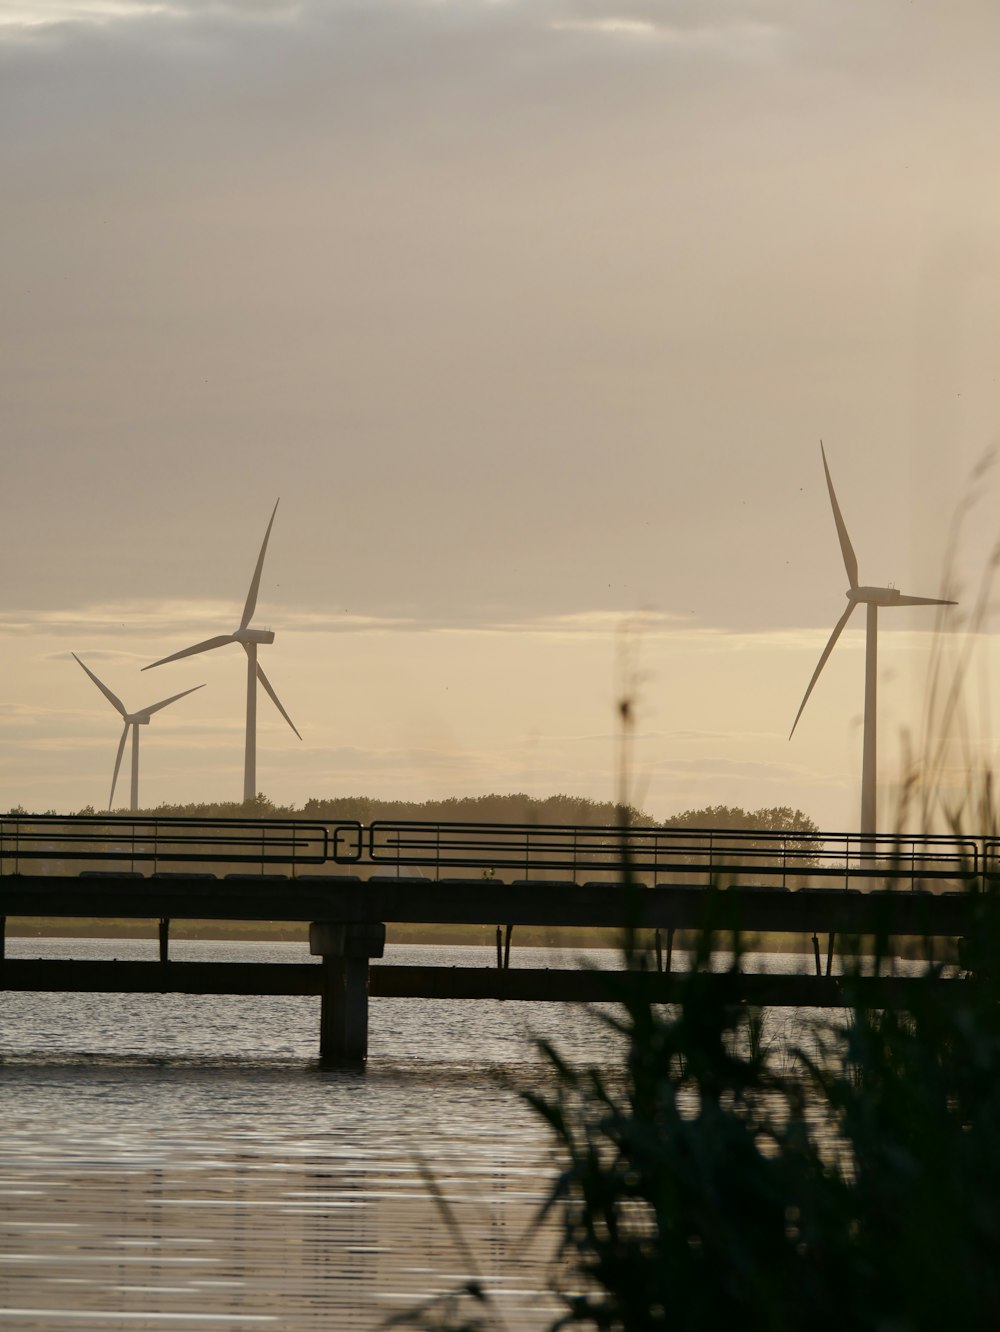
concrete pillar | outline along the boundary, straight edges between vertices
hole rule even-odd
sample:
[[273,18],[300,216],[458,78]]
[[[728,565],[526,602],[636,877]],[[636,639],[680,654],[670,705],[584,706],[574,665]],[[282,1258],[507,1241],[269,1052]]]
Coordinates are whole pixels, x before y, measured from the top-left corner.
[[321,1003],[320,1058],[326,1062],[341,1065],[363,1065],[367,1058],[368,1036],[368,975],[370,958],[384,956],[385,924],[370,923],[338,924],[314,921],[310,926],[310,953],[322,957],[323,978]]

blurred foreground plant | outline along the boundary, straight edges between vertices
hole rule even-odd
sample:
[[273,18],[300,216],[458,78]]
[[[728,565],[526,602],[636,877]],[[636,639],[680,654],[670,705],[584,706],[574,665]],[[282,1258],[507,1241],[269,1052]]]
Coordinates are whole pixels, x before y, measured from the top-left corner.
[[564,1164],[545,1209],[560,1224],[563,1270],[558,1285],[567,1312],[557,1323],[608,1329],[709,1329],[732,1324],[748,1329],[859,1328],[884,1330],[1000,1327],[1000,1009],[993,968],[997,939],[995,901],[983,896],[969,975],[951,999],[917,998],[910,1013],[851,1007],[848,1021],[820,1023],[776,1068],[743,1010],[725,1003],[725,977],[710,973],[711,939],[704,939],[692,971],[680,979],[677,1006],[661,1007],[647,1001],[641,965],[620,989],[624,1017],[614,1019],[627,1041],[621,1075],[571,1068],[550,1048],[551,1090],[527,1098],[550,1125]]
[[[552,1281],[565,1312],[551,1325],[624,1330],[675,1329],[869,1329],[880,1332],[1000,1328],[1000,1022],[998,902],[994,891],[974,891],[977,926],[967,941],[966,974],[945,997],[930,987],[913,998],[909,1012],[852,1006],[800,1029],[795,1046],[767,1038],[762,1015],[728,1002],[727,972],[717,970],[717,941],[706,932],[670,1006],[651,1002],[652,973],[644,955],[626,945],[627,970],[609,977],[609,995],[618,1005],[603,1018],[623,1036],[623,1057],[617,1068],[575,1067],[547,1044],[548,1087],[523,1095],[551,1129],[560,1167],[538,1221],[557,1225],[560,1243]],[[474,1311],[459,1303],[424,1311],[423,1327],[472,1329],[499,1326],[487,1289],[473,1283]],[[732,941],[730,972],[740,970],[739,939]],[[842,985],[849,1002],[854,978],[848,965]],[[927,978],[940,976],[940,966],[927,964]]]

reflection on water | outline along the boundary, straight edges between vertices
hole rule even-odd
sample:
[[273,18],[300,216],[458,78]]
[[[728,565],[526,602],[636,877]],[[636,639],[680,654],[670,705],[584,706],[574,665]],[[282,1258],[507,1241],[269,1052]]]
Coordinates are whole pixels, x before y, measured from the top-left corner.
[[[317,1061],[319,1002],[312,998],[2,994],[0,998],[0,1113],[5,1130],[0,1156],[0,1328],[282,1328],[371,1328],[393,1313],[468,1276],[419,1174],[419,1162],[428,1161],[511,1328],[541,1328],[550,1322],[557,1306],[545,1289],[552,1234],[535,1235],[531,1225],[549,1173],[547,1136],[512,1088],[530,1085],[540,1074],[533,1036],[550,1036],[576,1057],[604,1063],[613,1057],[614,1035],[576,1006],[377,1000],[372,1006],[369,1072],[363,1075],[322,1070]],[[152,957],[155,942],[9,940],[9,956]],[[175,958],[307,960],[305,945],[178,943]],[[388,960],[486,965],[484,950],[398,948]]]
[[[314,1154],[295,1141],[260,1132],[252,1143],[206,1125],[200,1143],[155,1131],[97,1143],[88,1154],[82,1137],[65,1144],[21,1132],[7,1149],[1,1179],[0,1274],[5,1316],[19,1327],[52,1327],[56,1312],[89,1315],[88,1327],[114,1327],[142,1316],[144,1327],[167,1326],[186,1316],[196,1324],[272,1322],[284,1328],[372,1326],[387,1311],[458,1277],[456,1257],[414,1168],[412,1135],[355,1147],[330,1128]],[[492,1285],[507,1287],[506,1301],[517,1326],[532,1326],[531,1309],[544,1282],[539,1245],[533,1260],[519,1240],[537,1196],[537,1176],[525,1164],[537,1143],[507,1144],[490,1151],[463,1136],[435,1151],[435,1170]]]

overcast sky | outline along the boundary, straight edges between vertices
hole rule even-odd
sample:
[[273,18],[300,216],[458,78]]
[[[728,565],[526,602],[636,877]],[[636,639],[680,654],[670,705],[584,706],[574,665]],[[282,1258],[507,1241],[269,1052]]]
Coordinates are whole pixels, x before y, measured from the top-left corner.
[[[258,786],[281,803],[341,793],[413,798],[503,790],[614,795],[614,710],[623,627],[640,614],[638,794],[657,816],[704,803],[795,804],[831,828],[856,823],[863,693],[863,616],[840,643],[790,744],[787,732],[847,587],[818,452],[822,436],[865,582],[938,593],[954,512],[971,483],[981,499],[964,522],[957,571],[965,616],[998,530],[995,483],[969,477],[997,438],[1000,326],[999,11],[994,4],[549,0],[189,0],[7,0],[0,9],[0,552],[0,806],[69,809],[105,802],[120,724],[68,653],[73,649],[133,708],[205,680],[211,686],[156,717],[143,736],[142,802],[240,797],[243,660],[236,647],[139,675],[140,665],[237,624],[269,512],[281,495],[256,618],[278,635],[260,659],[304,738],[301,744],[262,696]],[[882,777],[894,780],[900,729],[918,729],[931,611],[882,614]],[[976,709],[988,707],[990,635],[975,674]],[[988,711],[975,721],[985,756],[994,757]]]

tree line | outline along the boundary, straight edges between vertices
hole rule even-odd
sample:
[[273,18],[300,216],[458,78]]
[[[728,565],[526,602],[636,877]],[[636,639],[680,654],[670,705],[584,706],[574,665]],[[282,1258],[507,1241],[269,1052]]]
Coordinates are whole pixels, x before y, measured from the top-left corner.
[[[276,804],[262,792],[252,801],[165,803],[136,812],[141,817],[226,818],[294,818],[321,821],[352,820],[367,824],[380,819],[491,823],[554,824],[605,827],[619,826],[733,830],[754,829],[778,833],[818,833],[817,824],[801,810],[785,805],[747,810],[737,806],[715,805],[686,810],[660,821],[638,807],[561,794],[537,798],[524,793],[490,794],[422,801],[388,800],[365,796],[310,798],[301,806]],[[71,814],[95,817],[105,812],[88,805]],[[18,804],[7,812],[10,817],[27,816],[32,812]],[[125,816],[130,812],[123,808],[112,812]],[[56,816],[57,810],[33,811]]]

